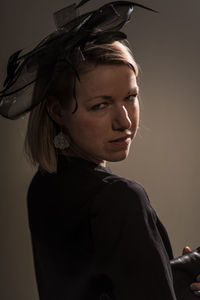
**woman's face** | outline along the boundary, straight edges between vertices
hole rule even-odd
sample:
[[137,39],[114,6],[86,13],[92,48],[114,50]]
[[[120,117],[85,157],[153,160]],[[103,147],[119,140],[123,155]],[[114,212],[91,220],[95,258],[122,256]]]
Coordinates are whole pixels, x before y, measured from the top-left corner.
[[95,68],[80,76],[80,83],[77,79],[76,86],[76,94],[78,105],[77,111],[73,114],[74,103],[72,100],[72,107],[64,111],[63,130],[70,139],[70,153],[102,165],[107,161],[120,161],[126,158],[128,155],[131,143],[136,134],[139,121],[139,117],[138,88],[135,74],[129,66],[123,65],[100,65]]

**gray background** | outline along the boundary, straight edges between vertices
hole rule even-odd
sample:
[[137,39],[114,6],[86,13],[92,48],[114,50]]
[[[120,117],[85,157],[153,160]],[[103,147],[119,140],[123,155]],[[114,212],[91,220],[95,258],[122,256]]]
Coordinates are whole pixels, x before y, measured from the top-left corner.
[[[180,255],[183,247],[188,244],[193,248],[200,246],[199,233],[199,219],[200,203],[199,199],[200,183],[200,154],[199,121],[200,103],[199,99],[200,41],[199,33],[200,17],[200,0],[195,0],[137,0],[142,4],[147,5],[160,11],[158,15],[137,8],[133,16],[133,21],[126,26],[125,30],[134,49],[135,57],[141,68],[141,72],[139,77],[141,109],[141,121],[139,133],[132,147],[130,155],[126,161],[110,165],[113,171],[121,175],[138,181],[144,185],[150,197],[151,202],[167,229],[171,240],[175,255]],[[29,166],[24,157],[23,150],[23,144],[26,127],[27,118],[11,121],[0,118],[0,245],[0,300],[38,300],[33,267],[32,252],[28,225],[26,203],[26,194],[28,185],[35,170]],[[2,71],[5,67],[8,56],[13,52],[23,47],[27,47],[55,29],[52,13],[57,10],[74,2],[65,0],[25,0],[1,0],[0,19],[0,35],[1,39],[0,56],[0,67]],[[85,9],[91,9],[108,1],[91,1]],[[4,75],[1,70],[1,80]]]

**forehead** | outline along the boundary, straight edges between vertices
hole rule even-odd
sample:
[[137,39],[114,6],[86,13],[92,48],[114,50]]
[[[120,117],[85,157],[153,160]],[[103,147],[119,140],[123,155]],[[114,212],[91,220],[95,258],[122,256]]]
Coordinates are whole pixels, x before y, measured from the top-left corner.
[[85,73],[80,76],[80,81],[77,81],[77,94],[81,95],[82,94],[89,94],[89,95],[101,92],[101,93],[106,94],[112,94],[118,92],[127,92],[127,90],[136,89],[137,85],[136,76],[132,68],[127,65],[100,65],[89,71]]

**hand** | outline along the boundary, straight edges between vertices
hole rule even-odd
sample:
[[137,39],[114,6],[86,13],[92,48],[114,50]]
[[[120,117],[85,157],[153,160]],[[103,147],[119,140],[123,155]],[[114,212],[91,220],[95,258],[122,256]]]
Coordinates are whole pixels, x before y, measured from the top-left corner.
[[[200,297],[200,273],[196,278],[196,282],[192,283],[190,286],[191,291],[197,296]],[[183,249],[183,253],[182,253],[183,255],[188,253],[192,251],[190,247],[188,246]]]

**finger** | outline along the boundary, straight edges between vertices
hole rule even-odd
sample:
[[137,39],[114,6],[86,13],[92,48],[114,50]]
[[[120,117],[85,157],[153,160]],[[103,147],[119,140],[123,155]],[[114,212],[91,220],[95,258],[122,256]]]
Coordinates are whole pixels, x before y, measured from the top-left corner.
[[182,254],[183,254],[183,255],[188,253],[192,251],[190,247],[188,246],[184,247]]
[[190,288],[194,295],[200,297],[200,274],[199,274],[196,279],[198,281],[193,283],[190,285]]
[[200,291],[195,291],[192,293],[198,297],[200,297]]
[[193,291],[200,291],[200,283],[194,282],[196,283],[193,283],[190,285],[190,289]]

